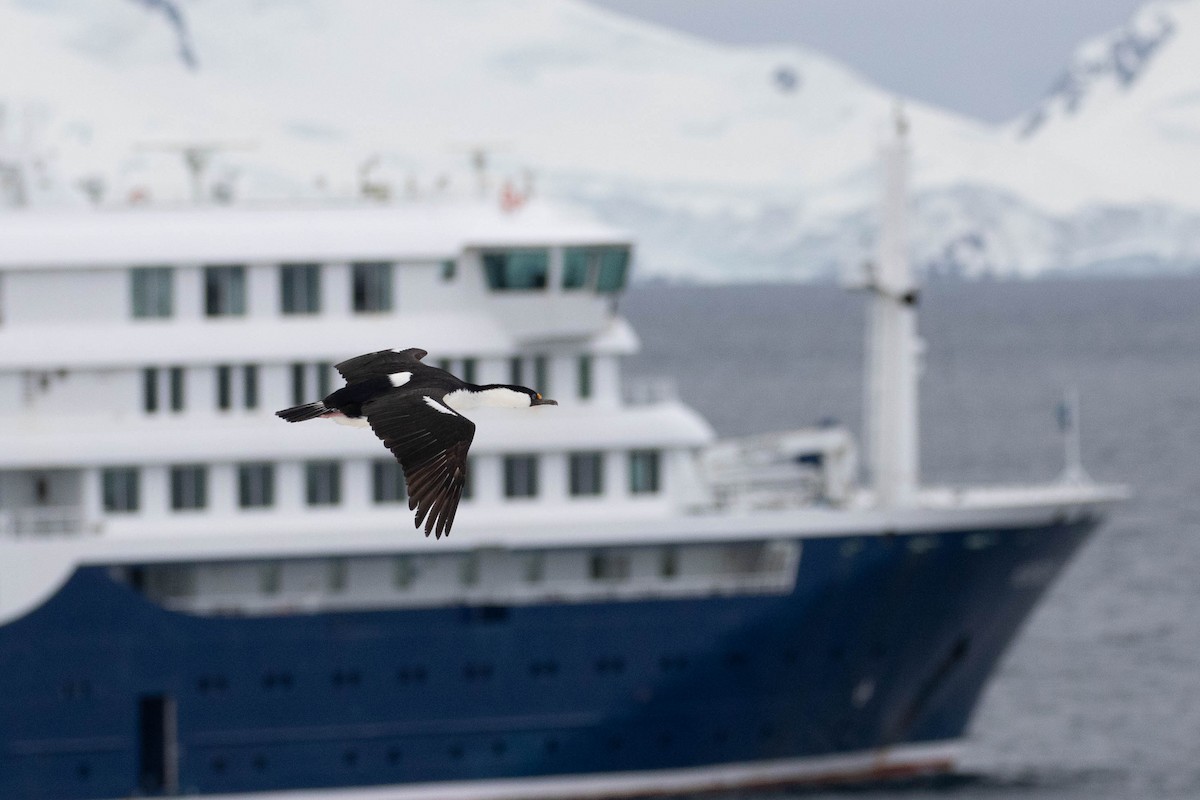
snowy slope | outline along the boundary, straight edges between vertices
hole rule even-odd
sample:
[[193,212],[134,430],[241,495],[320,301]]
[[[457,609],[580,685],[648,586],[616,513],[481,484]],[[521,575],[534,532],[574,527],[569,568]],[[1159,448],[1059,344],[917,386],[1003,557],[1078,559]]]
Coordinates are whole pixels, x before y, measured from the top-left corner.
[[1144,5],[1127,26],[1083,44],[1074,55],[1060,81],[1043,103],[1013,127],[1015,135],[1033,155],[1073,161],[1099,174],[1109,186],[1119,187],[1120,199],[1126,202],[1161,202],[1200,210],[1200,3],[1195,0],[1157,0]]
[[[634,229],[643,242],[641,272],[714,279],[806,277],[841,270],[868,255],[878,189],[874,154],[891,121],[896,100],[827,58],[802,48],[721,46],[598,10],[578,0],[259,0],[0,0],[0,101],[5,107],[0,140],[40,154],[39,195],[60,203],[79,196],[79,181],[103,188],[104,203],[181,201],[191,190],[175,146],[207,142],[217,147],[206,172],[204,192],[224,187],[244,200],[356,195],[365,181],[399,196],[473,190],[466,157],[477,147],[489,151],[491,184],[535,181],[538,191],[587,205],[599,216]],[[1116,106],[1090,90],[1070,114],[1048,101],[1042,122],[1023,137],[911,101],[904,104],[912,124],[918,196],[917,259],[940,270],[1028,274],[1100,264],[1189,264],[1197,259],[1196,217],[1200,202],[1186,203],[1186,192],[1130,194],[1126,174],[1155,161],[1126,134],[1127,167],[1113,169],[1087,151],[1071,151],[1080,111]],[[1177,0],[1170,8],[1199,8],[1200,0]]]

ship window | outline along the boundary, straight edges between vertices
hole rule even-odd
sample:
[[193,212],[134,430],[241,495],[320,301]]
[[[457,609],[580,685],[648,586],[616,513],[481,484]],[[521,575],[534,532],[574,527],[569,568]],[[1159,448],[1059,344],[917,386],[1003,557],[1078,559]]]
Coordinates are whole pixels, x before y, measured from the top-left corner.
[[305,388],[306,365],[301,363],[294,363],[290,365],[292,397],[292,402],[297,405],[306,402],[306,386]]
[[205,314],[209,316],[239,316],[246,313],[246,290],[245,268],[241,266],[210,266],[204,268],[204,292]]
[[532,661],[529,666],[529,672],[534,677],[551,677],[558,674],[559,670],[559,665],[557,661],[552,659],[543,659]]
[[136,512],[139,507],[139,474],[137,468],[127,467],[113,467],[102,469],[102,489],[104,508],[106,512]]
[[631,559],[629,553],[609,551],[593,552],[589,558],[589,573],[592,580],[617,582],[627,580],[631,573]]
[[268,507],[274,505],[274,466],[269,463],[248,463],[238,465],[238,482],[239,504],[241,508],[255,508]]
[[348,564],[345,558],[335,558],[328,561],[327,585],[330,592],[335,593],[341,593],[346,590],[348,583]]
[[540,583],[545,578],[545,554],[540,552],[535,552],[527,555],[524,560],[523,576],[525,581],[532,584]]
[[596,658],[594,665],[596,672],[602,674],[619,674],[624,672],[625,666],[625,661],[623,657],[619,656],[607,656]]
[[178,465],[170,467],[170,478],[171,506],[173,510],[194,510],[206,508],[207,503],[207,469],[202,465]]
[[159,407],[159,394],[158,390],[159,374],[157,368],[145,368],[142,372],[143,406],[144,411],[148,413],[153,413],[157,411]]
[[332,364],[324,362],[315,364],[317,389],[317,396],[323,398],[330,394],[331,388],[331,381],[333,370]]
[[285,264],[280,267],[281,312],[286,315],[305,314],[317,314],[320,310],[320,266],[316,264]]
[[591,397],[593,392],[593,363],[592,358],[589,354],[580,355],[577,363],[578,373],[578,396],[582,399],[587,399]]
[[519,356],[515,356],[509,359],[509,383],[516,385],[524,385],[524,378],[523,359]]
[[258,365],[243,365],[243,399],[245,408],[250,409],[257,409],[259,401]]
[[375,503],[392,503],[405,502],[407,498],[404,474],[401,465],[393,459],[380,459],[372,462],[372,473],[373,499]]
[[172,282],[173,274],[171,268],[137,268],[130,271],[131,280],[132,314],[134,318],[163,318],[173,316],[173,287]]
[[473,476],[472,459],[468,459],[465,470],[462,497],[463,500],[470,500],[473,496]]
[[494,671],[493,665],[485,662],[469,662],[464,665],[463,672],[464,678],[469,681],[486,681],[492,678]]
[[660,576],[666,579],[672,579],[678,576],[679,572],[679,552],[677,547],[664,547],[661,553],[660,568]]
[[636,494],[645,494],[658,492],[660,488],[660,453],[656,450],[636,450],[629,453],[629,462],[630,492]]
[[220,365],[216,367],[216,373],[217,405],[219,409],[224,410],[230,409],[232,405],[232,368],[228,365]]
[[609,293],[619,291],[626,285],[630,252],[627,247],[610,246],[608,247],[593,247],[567,248],[564,252],[562,286],[563,290],[575,290],[593,288],[600,293]]
[[596,284],[596,291],[604,293],[608,293],[620,291],[625,287],[628,272],[629,252],[628,248],[605,248],[601,255],[599,269]]
[[453,260],[446,260],[441,263],[441,279],[446,282],[452,281],[456,275],[456,262]]
[[478,553],[470,553],[461,557],[459,568],[459,576],[461,584],[465,586],[473,586],[478,584],[480,579],[480,559]]
[[414,685],[423,684],[427,681],[428,673],[426,669],[422,664],[402,666],[398,669],[396,675],[397,682],[403,685]]
[[513,455],[504,457],[504,485],[506,497],[513,498],[534,497],[538,494],[538,463],[536,455]]
[[309,505],[336,505],[340,503],[340,464],[335,461],[314,461],[306,463],[306,500]]
[[471,383],[475,383],[477,371],[477,360],[473,358],[464,358],[462,364],[462,370],[459,377],[466,382]]
[[538,355],[533,358],[533,370],[534,388],[543,394],[550,394],[549,375],[549,360],[547,356],[543,355]]
[[169,370],[169,389],[170,407],[172,411],[183,411],[185,404],[185,370],[181,367],[171,367]]
[[545,249],[525,249],[487,252],[483,253],[482,260],[489,288],[493,290],[531,290],[544,289],[547,285],[549,266],[549,251]]
[[564,251],[562,289],[581,289],[587,286],[592,266],[591,250],[587,248],[568,248]]
[[395,556],[393,560],[392,578],[394,587],[399,590],[406,590],[412,587],[418,575],[418,570],[414,559],[410,556]]
[[258,573],[260,593],[267,595],[274,595],[280,592],[282,584],[282,565],[278,562],[267,562],[259,565]]
[[387,262],[357,263],[352,266],[352,283],[353,307],[356,312],[377,312],[390,311],[393,306],[393,285],[392,281],[393,275],[392,264]]
[[569,454],[569,475],[570,493],[574,496],[595,496],[603,493],[603,454],[599,452],[579,452]]

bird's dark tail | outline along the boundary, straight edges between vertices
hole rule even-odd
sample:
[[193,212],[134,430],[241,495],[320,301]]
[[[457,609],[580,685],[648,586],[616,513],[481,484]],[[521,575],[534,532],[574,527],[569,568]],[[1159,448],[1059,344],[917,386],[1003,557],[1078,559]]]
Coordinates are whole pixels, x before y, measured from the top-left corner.
[[299,422],[317,418],[331,411],[321,402],[315,402],[292,407],[275,412],[277,416],[289,422]]

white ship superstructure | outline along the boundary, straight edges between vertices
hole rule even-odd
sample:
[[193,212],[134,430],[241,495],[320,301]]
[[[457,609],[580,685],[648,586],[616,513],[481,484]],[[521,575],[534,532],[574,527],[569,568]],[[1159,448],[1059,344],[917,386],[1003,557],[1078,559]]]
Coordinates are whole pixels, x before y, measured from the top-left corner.
[[[623,387],[619,363],[639,342],[616,306],[633,262],[630,236],[536,203],[507,208],[483,202],[292,208],[197,208],[8,213],[0,217],[0,686],[0,795],[54,800],[152,795],[377,798],[597,797],[839,777],[874,778],[948,768],[988,674],[1043,591],[1121,491],[1081,477],[1035,488],[935,489],[918,486],[915,288],[903,254],[903,149],[893,149],[884,252],[868,284],[874,306],[869,385],[869,486],[858,486],[856,444],[845,429],[799,430],[724,442],[661,381]],[[387,347],[427,349],[427,360],[471,382],[527,384],[560,405],[478,413],[467,488],[451,536],[436,541],[414,529],[399,466],[371,432],[318,422],[289,428],[273,411],[322,397],[341,383],[333,363]]]

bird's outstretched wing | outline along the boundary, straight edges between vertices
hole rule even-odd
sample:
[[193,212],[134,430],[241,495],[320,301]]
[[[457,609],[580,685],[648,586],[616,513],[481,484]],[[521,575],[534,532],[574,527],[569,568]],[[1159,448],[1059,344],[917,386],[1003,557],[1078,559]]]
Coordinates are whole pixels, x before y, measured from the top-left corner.
[[428,352],[418,348],[409,348],[403,351],[383,350],[348,359],[335,365],[335,369],[350,383],[377,376],[385,376],[404,371],[411,371]]
[[409,497],[409,507],[416,511],[415,522],[418,528],[424,523],[426,536],[433,532],[437,538],[450,532],[465,483],[468,451],[475,431],[474,423],[447,407],[438,399],[416,391],[389,393],[363,404],[363,413],[372,429],[399,461],[404,471]]

